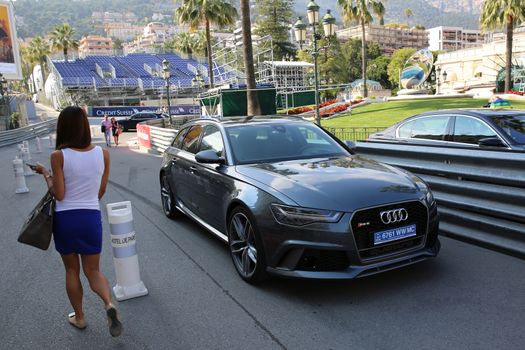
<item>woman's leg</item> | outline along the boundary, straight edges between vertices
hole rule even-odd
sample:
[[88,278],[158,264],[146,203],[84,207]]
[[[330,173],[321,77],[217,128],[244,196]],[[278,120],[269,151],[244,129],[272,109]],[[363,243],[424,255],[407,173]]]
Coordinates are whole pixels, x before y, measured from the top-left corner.
[[84,316],[82,304],[83,290],[79,274],[80,274],[80,268],[79,257],[75,252],[70,254],[61,256],[65,267],[66,275],[66,289],[68,297],[73,308],[75,312],[76,320],[83,320]]
[[82,259],[82,265],[84,273],[88,280],[91,288],[103,301],[106,307],[112,302],[111,297],[109,286],[108,282],[106,278],[99,270],[99,266],[100,254],[94,254],[92,255],[81,255]]

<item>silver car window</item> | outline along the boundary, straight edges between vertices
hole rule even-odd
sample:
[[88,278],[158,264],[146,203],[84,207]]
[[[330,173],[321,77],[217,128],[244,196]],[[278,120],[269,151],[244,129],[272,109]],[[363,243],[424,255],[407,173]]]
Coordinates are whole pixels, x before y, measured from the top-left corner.
[[493,137],[497,137],[496,133],[492,130],[484,123],[476,119],[471,117],[461,116],[457,116],[455,122],[453,137],[453,141],[457,142],[473,144],[478,144],[480,139]]
[[431,139],[429,140],[443,140],[447,132],[447,127],[449,120],[449,116],[430,116],[426,117],[420,117],[407,122],[399,127],[398,132],[399,137],[404,138]]

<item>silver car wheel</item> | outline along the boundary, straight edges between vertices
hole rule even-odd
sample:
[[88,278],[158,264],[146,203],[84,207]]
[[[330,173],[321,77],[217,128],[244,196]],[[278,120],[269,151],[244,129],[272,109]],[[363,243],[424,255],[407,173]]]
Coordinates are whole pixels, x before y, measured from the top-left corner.
[[251,277],[255,272],[257,265],[257,251],[253,227],[247,216],[241,212],[237,212],[231,217],[230,224],[230,241],[229,245],[235,266],[241,275],[247,278]]

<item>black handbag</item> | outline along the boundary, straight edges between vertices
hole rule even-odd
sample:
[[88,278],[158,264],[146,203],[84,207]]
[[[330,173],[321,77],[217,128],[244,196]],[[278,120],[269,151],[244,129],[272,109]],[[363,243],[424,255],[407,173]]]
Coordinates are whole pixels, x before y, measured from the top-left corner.
[[55,199],[48,191],[32,211],[26,220],[21,230],[18,238],[18,242],[30,245],[43,250],[47,250],[50,244],[53,228],[53,218],[55,210]]

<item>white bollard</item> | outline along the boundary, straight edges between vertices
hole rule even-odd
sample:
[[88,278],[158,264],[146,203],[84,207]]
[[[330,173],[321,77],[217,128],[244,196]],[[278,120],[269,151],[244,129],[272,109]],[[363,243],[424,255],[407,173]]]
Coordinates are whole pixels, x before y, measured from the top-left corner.
[[30,162],[31,158],[30,153],[28,148],[23,147],[21,151],[23,164],[24,174],[26,176],[31,176],[35,175],[35,174],[27,164],[27,162]]
[[135,232],[133,226],[132,207],[129,201],[107,204],[108,220],[110,225],[111,235],[111,240],[117,284],[113,287],[113,291],[117,300],[120,301],[136,297],[147,295],[148,291],[141,279],[136,246]]
[[22,142],[24,148],[29,149],[29,143],[26,139],[24,142],[23,140],[23,144]]
[[90,128],[91,132],[91,136],[92,138],[96,136],[96,128],[95,126],[91,126]]
[[25,193],[29,192],[29,190],[26,185],[24,174],[24,165],[22,159],[15,157],[16,158],[12,161],[15,175],[16,184],[16,188],[15,193],[19,194],[21,193]]
[[42,153],[42,146],[40,137],[37,136],[35,140],[36,140],[36,153]]
[[55,148],[55,135],[53,134],[49,134],[49,147],[53,149]]

